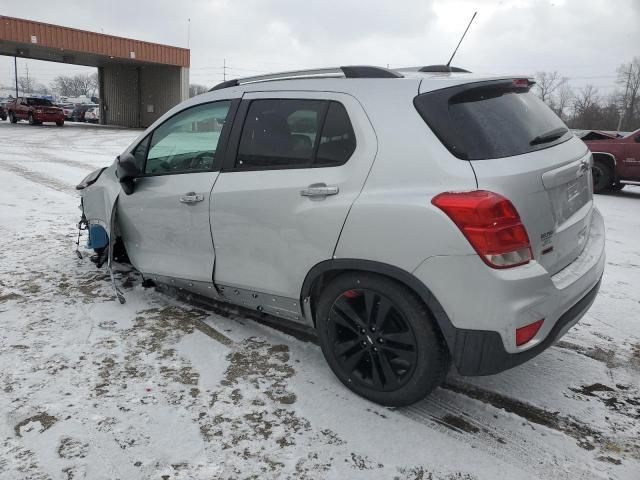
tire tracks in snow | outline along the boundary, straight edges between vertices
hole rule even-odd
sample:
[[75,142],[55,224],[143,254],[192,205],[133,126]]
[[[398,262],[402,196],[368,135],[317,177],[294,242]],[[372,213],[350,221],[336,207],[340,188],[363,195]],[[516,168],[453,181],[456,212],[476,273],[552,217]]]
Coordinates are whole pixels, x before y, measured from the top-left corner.
[[41,185],[64,193],[71,194],[75,194],[75,187],[67,183],[45,174],[28,169],[20,165],[15,164],[4,161],[0,161],[0,168],[11,173],[18,175],[28,180]]

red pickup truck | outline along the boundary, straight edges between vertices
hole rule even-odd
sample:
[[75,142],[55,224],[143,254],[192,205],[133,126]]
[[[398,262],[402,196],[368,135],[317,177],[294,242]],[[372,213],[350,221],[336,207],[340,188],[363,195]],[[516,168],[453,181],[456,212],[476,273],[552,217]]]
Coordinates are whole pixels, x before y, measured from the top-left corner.
[[584,140],[593,155],[593,171],[594,192],[597,193],[609,190],[621,190],[626,183],[640,184],[640,129],[639,129],[623,137],[604,138],[600,139]]
[[31,125],[37,125],[46,122],[54,122],[59,126],[64,126],[64,114],[62,109],[52,104],[50,100],[46,99],[31,97],[21,97],[10,101],[7,105],[8,115],[11,123],[16,123],[20,120],[28,120]]

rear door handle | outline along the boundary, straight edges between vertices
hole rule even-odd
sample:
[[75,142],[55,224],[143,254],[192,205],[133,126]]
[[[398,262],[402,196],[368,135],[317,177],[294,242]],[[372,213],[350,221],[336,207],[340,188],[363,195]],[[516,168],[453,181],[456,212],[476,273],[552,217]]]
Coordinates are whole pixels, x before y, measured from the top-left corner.
[[197,194],[194,192],[189,192],[179,197],[179,201],[182,203],[188,204],[192,204],[203,201],[204,199],[204,195],[202,194]]
[[325,197],[331,195],[336,195],[339,191],[339,186],[328,186],[323,183],[317,183],[308,186],[308,187],[300,191],[300,196],[313,197]]

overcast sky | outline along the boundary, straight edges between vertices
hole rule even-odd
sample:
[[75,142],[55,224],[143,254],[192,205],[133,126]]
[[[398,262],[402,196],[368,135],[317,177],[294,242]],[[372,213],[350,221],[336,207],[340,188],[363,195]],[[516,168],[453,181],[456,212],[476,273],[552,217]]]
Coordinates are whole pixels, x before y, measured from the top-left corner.
[[[191,82],[210,86],[222,80],[223,58],[228,63],[227,78],[288,69],[349,64],[373,64],[393,67],[445,63],[474,11],[479,13],[453,64],[480,72],[532,74],[542,70],[559,72],[578,87],[590,82],[605,94],[613,89],[617,65],[640,55],[640,0],[486,0],[482,1],[438,0],[322,0],[186,0],[20,1],[0,0],[0,14],[184,47],[189,43],[191,51]],[[58,73],[72,73],[81,69],[20,59],[20,76],[28,63],[30,74],[42,83],[49,83]],[[10,84],[13,77],[13,59],[0,56],[0,84]],[[188,21],[190,17],[190,37],[188,41]]]

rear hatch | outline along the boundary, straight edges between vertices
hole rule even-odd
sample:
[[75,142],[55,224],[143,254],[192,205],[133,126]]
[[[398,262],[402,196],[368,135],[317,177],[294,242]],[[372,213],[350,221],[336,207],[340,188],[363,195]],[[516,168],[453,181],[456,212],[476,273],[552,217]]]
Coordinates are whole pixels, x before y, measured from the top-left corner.
[[476,82],[424,93],[415,98],[414,103],[419,113],[450,152],[459,159],[470,162],[475,173],[479,189],[493,191],[506,197],[514,204],[528,232],[534,258],[552,275],[564,268],[579,256],[586,243],[593,205],[590,160],[590,154],[583,142],[577,139],[557,116],[530,91],[533,81],[519,78]]

